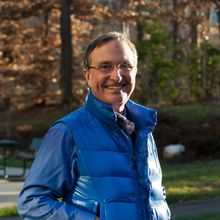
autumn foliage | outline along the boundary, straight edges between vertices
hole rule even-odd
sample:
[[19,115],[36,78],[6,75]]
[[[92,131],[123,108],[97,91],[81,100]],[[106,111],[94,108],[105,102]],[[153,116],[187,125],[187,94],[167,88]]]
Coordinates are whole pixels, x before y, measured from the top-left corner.
[[[55,103],[59,102],[60,89],[59,88],[60,49],[61,45],[60,32],[60,5],[59,1],[53,0],[48,1],[44,0],[26,1],[28,0],[21,0],[17,1],[1,1],[1,12],[0,17],[2,21],[0,25],[1,32],[0,37],[0,53],[1,57],[0,62],[0,67],[1,99],[10,98],[10,102],[18,108],[28,107],[34,104]],[[108,17],[108,13],[95,6],[89,1],[84,1],[82,6],[82,1],[75,1],[71,9],[72,13],[71,17],[72,23],[72,33],[74,45],[74,51],[73,64],[79,66],[81,59],[81,46],[88,38],[92,29],[92,25],[87,21],[93,18],[100,17],[101,14]]]
[[[28,0],[1,0],[0,6],[0,99],[2,103],[6,100],[11,103],[11,109],[21,109],[37,105],[48,105],[60,103],[62,91],[60,85],[61,73],[60,69],[61,65],[61,28],[62,24],[60,19],[62,11],[61,1],[55,0],[36,0],[32,1]],[[77,0],[72,0],[70,8],[72,55],[72,86],[73,102],[77,105],[82,102],[86,90],[86,86],[82,76],[82,53],[88,41],[94,36],[103,31],[116,30],[124,31],[129,33],[134,41],[138,41],[143,43],[150,42],[151,33],[145,28],[144,23],[153,23],[159,20],[163,23],[163,26],[168,34],[170,39],[165,46],[169,45],[175,49],[171,53],[166,55],[170,59],[186,59],[198,42],[204,41],[212,35],[210,27],[209,18],[210,13],[213,8],[219,13],[220,8],[219,1],[214,0],[198,1],[178,1],[174,0],[166,1],[128,0],[110,1],[97,1],[87,0],[83,1]],[[152,57],[147,56],[148,61],[143,59],[143,67]],[[140,83],[139,92],[144,89]],[[219,77],[217,74],[214,79],[216,81]],[[150,74],[148,70],[145,71]]]

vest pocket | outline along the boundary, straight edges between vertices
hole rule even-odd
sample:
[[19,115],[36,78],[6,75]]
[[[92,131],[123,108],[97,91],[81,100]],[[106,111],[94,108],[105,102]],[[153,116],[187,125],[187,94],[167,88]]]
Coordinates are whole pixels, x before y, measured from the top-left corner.
[[73,205],[79,208],[92,213],[96,215],[99,215],[99,202],[98,202],[94,200],[89,200],[85,201],[79,200],[72,200]]

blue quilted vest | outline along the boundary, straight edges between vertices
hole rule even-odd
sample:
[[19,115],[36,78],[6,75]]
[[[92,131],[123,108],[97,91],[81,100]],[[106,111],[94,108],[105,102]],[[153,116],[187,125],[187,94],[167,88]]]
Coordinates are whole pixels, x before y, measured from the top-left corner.
[[75,186],[72,190],[71,196],[66,200],[76,206],[100,216],[101,220],[170,220],[170,212],[165,199],[164,189],[161,184],[162,176],[156,148],[152,134],[152,130],[156,124],[156,111],[146,108],[129,100],[126,105],[126,111],[131,121],[135,123],[136,127],[135,138],[130,138],[117,123],[116,116],[111,106],[98,100],[89,92],[84,106],[58,121],[67,125],[71,130],[75,142],[77,162]]

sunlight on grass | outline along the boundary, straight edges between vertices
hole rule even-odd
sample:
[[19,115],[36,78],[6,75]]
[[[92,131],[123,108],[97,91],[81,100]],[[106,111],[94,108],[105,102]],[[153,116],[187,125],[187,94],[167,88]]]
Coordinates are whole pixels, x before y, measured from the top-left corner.
[[183,164],[162,164],[163,172],[163,182],[166,187],[167,195],[167,199],[169,203],[180,202],[184,201],[189,200],[199,199],[209,197],[220,196],[220,160],[215,160],[213,161],[199,161],[191,163]]
[[183,106],[172,106],[163,108],[163,111],[168,113],[172,115],[184,118],[191,118],[195,117],[199,118],[203,118],[210,114],[215,115],[220,115],[220,106],[202,106],[202,108],[201,109],[201,105],[185,105]]
[[0,217],[1,217],[5,216],[4,217],[8,216],[6,217],[13,216],[18,216],[17,207],[15,206],[7,208],[1,208],[0,211]]

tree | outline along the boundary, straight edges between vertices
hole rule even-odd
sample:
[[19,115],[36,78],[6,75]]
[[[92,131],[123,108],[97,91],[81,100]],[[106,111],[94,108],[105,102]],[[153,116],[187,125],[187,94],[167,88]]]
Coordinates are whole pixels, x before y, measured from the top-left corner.
[[[212,56],[209,52],[209,46],[205,57],[206,47],[201,46],[211,34],[209,20],[210,7],[214,7],[219,10],[219,2],[215,0],[188,1],[182,0],[151,1],[147,0],[129,0],[111,1],[111,4],[96,4],[91,0],[82,1],[78,0],[59,1],[55,0],[38,0],[34,1],[20,0],[16,2],[8,0],[2,0],[0,4],[1,10],[0,17],[1,21],[0,26],[0,99],[9,98],[14,108],[24,108],[36,105],[45,105],[56,104],[60,101],[67,104],[72,102],[76,105],[81,104],[84,99],[86,91],[86,84],[83,78],[81,66],[83,50],[87,42],[95,35],[104,31],[116,30],[123,31],[122,25],[128,27],[127,32],[136,43],[139,49],[140,64],[137,82],[137,88],[141,101],[145,102],[152,98],[151,102],[178,103],[189,101],[198,101],[205,97],[203,92],[205,87],[215,98],[219,87],[214,81],[218,81],[218,53]],[[68,12],[61,13],[65,4]],[[184,94],[179,89],[184,88]],[[66,23],[63,19],[69,19]],[[73,94],[73,101],[70,100]],[[189,39],[193,42],[191,45]]]
[[61,59],[60,76],[61,96],[61,102],[62,106],[64,104],[68,105],[71,103],[72,99],[72,47],[71,26],[71,21],[70,17],[71,13],[71,0],[61,0],[61,13],[60,22],[61,42]]
[[0,47],[2,52],[0,62],[1,67],[0,72],[2,77],[1,86],[2,92],[1,94],[2,98],[10,97],[12,105],[16,101],[18,108],[22,108],[25,102],[28,107],[31,102],[36,103],[42,103],[46,94],[46,89],[48,81],[46,71],[50,69],[53,61],[50,58],[50,48],[46,45],[45,34],[46,26],[44,22],[44,17],[53,5],[53,1],[37,1],[30,3],[26,1],[13,2],[9,1],[1,1],[1,12],[0,16],[2,20],[0,25],[1,31],[0,37],[1,43]]
[[[61,23],[61,8],[60,1],[56,0],[42,0],[30,1],[22,0],[15,2],[9,0],[5,0],[0,2],[1,13],[0,14],[1,21],[0,26],[1,31],[0,36],[0,57],[0,86],[1,90],[0,95],[1,99],[11,97],[12,108],[21,109],[35,105],[56,104],[61,97],[71,96],[73,88],[75,101],[77,100],[77,95],[82,96],[79,91],[81,86],[78,81],[79,76],[77,67],[74,70],[70,80],[70,74],[59,75],[59,69],[63,69],[60,73],[66,68],[71,72],[72,65],[69,63],[74,61],[74,66],[80,66],[82,54],[82,47],[89,38],[93,25],[92,21],[95,19],[101,19],[105,16],[110,16],[106,7],[101,5],[94,5],[90,0],[82,1],[68,1],[73,3],[73,7],[70,8],[71,17],[69,30],[66,29],[69,33],[64,36],[72,35],[72,39],[67,40],[70,46],[71,41],[74,41],[73,55],[70,54],[71,47],[66,45],[67,41],[63,41],[63,46],[61,40],[61,34],[65,27]],[[60,65],[61,59],[61,47],[69,51],[68,57],[63,51],[62,65]],[[70,98],[61,98],[62,102],[69,102]],[[75,81],[73,87],[70,84],[73,77]],[[64,93],[60,88],[59,81],[63,81],[61,83]],[[63,85],[65,80],[68,86]],[[67,1],[63,1],[63,5],[67,3]],[[74,29],[70,29],[73,24]],[[64,25],[68,24],[65,21]],[[68,60],[68,66],[66,63]]]

